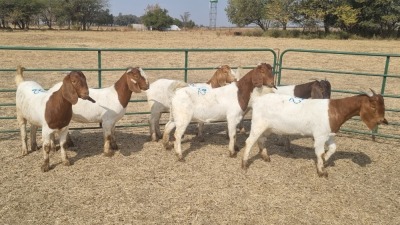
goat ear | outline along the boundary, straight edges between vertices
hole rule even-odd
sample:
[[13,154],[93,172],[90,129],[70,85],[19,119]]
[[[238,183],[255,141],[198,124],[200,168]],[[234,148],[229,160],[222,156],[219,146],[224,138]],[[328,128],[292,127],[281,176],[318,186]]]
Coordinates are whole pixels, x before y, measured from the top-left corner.
[[131,77],[127,75],[126,77],[128,86],[130,90],[131,91],[137,93],[141,93],[141,89],[140,89],[139,85],[136,80]]
[[261,87],[263,85],[263,81],[262,72],[260,68],[257,68],[257,69],[253,71],[252,80],[253,86],[257,87]]
[[219,86],[221,87],[226,85],[226,80],[224,75],[219,73],[217,76],[217,81]]
[[70,75],[66,75],[63,81],[62,94],[65,99],[69,102],[74,105],[78,102],[78,95],[73,85],[72,84],[71,80]]

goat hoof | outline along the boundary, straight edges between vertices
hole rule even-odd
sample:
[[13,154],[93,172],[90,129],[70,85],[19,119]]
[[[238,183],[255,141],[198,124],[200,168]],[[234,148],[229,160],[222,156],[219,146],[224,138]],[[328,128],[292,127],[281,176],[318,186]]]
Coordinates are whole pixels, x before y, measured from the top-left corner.
[[104,152],[103,155],[107,157],[111,157],[115,154],[114,153],[113,151],[108,151],[110,152]]
[[325,171],[320,171],[322,172],[318,171],[318,173],[319,177],[323,177],[327,178],[328,177],[328,173]]
[[182,157],[184,156],[178,156],[178,161],[181,162],[185,162],[185,158]]
[[35,151],[39,149],[37,145],[38,144],[33,144],[31,147],[31,151]]
[[237,151],[233,152],[234,153],[230,152],[229,156],[232,158],[236,158],[237,156]]
[[168,143],[164,143],[164,148],[167,150],[171,150],[173,146],[173,143],[167,142]]
[[68,160],[64,161],[63,160],[63,165],[66,166],[70,166],[71,164],[72,163]]
[[44,163],[41,167],[41,171],[44,172],[48,172],[50,170],[50,166],[49,163]]
[[111,143],[111,149],[114,150],[118,150],[118,145],[115,143]]
[[271,160],[269,156],[262,156],[264,155],[261,156],[264,161],[266,162],[270,162]]
[[242,166],[241,164],[242,169],[246,171],[248,169],[248,165],[247,160],[242,160]]

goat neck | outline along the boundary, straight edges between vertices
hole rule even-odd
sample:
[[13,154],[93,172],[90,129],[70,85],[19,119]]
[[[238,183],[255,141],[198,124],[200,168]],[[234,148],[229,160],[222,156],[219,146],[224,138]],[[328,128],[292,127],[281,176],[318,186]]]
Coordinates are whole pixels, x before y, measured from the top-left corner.
[[[238,88],[238,92],[237,93],[239,104],[242,110],[244,111],[247,109],[251,95],[252,92],[256,86],[255,85],[254,81],[257,74],[255,70],[252,70],[239,80],[236,84]],[[262,77],[261,79],[261,85],[257,85],[262,87]]]
[[46,102],[45,115],[45,119],[48,125],[51,129],[60,129],[69,125],[70,121],[72,117],[72,104],[64,98],[63,98],[62,94],[62,90],[63,86],[59,90],[55,92],[50,96],[48,101]]
[[128,83],[128,78],[125,72],[120,78],[114,85],[114,87],[118,95],[118,99],[123,108],[126,108],[128,104],[132,94],[132,91],[130,90],[127,81]]

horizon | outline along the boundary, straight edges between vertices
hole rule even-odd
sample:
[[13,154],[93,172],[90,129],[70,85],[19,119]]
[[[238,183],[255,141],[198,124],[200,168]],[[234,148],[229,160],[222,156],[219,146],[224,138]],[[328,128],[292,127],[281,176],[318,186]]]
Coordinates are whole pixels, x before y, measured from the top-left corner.
[[[208,27],[210,22],[209,17],[210,5],[210,1],[203,1],[191,0],[182,2],[182,0],[150,0],[146,1],[128,0],[109,0],[109,5],[110,13],[117,17],[120,13],[123,15],[127,15],[131,14],[139,17],[144,15],[145,10],[148,5],[153,5],[158,4],[162,9],[166,9],[171,17],[176,18],[180,20],[180,16],[187,12],[191,13],[189,19],[199,26],[203,25]],[[225,9],[227,6],[227,0],[220,0],[217,4],[217,12],[216,27],[231,27],[236,25],[229,22],[226,14]]]

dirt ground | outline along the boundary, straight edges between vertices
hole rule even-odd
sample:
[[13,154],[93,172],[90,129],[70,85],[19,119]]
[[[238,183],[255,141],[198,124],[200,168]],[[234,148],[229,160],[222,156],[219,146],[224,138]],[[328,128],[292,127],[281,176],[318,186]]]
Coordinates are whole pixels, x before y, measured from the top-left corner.
[[[374,142],[370,137],[340,132],[336,137],[338,149],[329,162],[327,179],[317,177],[312,138],[291,137],[293,153],[285,152],[281,136],[272,136],[267,142],[271,162],[263,162],[255,147],[250,154],[250,168],[245,172],[240,167],[243,150],[239,152],[236,159],[229,156],[224,123],[205,125],[205,142],[199,142],[195,136],[196,126],[190,126],[183,142],[185,162],[179,162],[173,151],[164,150],[161,143],[149,142],[148,127],[117,128],[117,141],[120,149],[110,159],[102,155],[103,139],[100,129],[76,130],[71,131],[75,146],[66,151],[73,165],[66,167],[62,165],[59,151],[50,154],[51,171],[41,173],[42,151],[35,151],[21,158],[19,132],[1,133],[0,169],[0,224],[400,224],[400,167],[397,163],[400,153],[400,141],[392,139],[379,138]],[[166,32],[92,32],[31,31],[27,32],[0,32],[0,46],[21,46],[115,48],[277,48],[281,49],[298,48],[364,52],[400,53],[399,41],[277,39],[258,37],[237,37],[230,35],[228,31]],[[48,52],[0,51],[1,68],[15,68],[19,63],[28,68],[97,68],[97,59],[94,53],[69,52],[64,54]],[[120,53],[103,55],[106,68],[123,68],[127,66],[158,67],[183,66],[183,56],[177,53],[151,53],[135,54]],[[379,73],[384,69],[381,59],[327,57],[307,58],[290,56],[291,65],[314,64],[329,69],[356,70]],[[190,54],[190,66],[199,67],[217,66],[222,64],[250,66],[262,61],[271,61],[270,55],[256,53],[236,54]],[[337,76],[325,75],[331,81],[333,89],[359,90],[380,89],[380,80],[360,78]],[[65,74],[61,72],[26,72],[27,77],[38,81],[47,88],[59,81]],[[149,71],[147,73],[151,82],[162,77],[174,78],[182,77],[182,71]],[[14,72],[1,72],[0,88],[15,88],[13,81]],[[317,74],[291,76],[297,72],[287,72],[284,82],[305,82]],[[123,73],[119,72],[104,72],[104,86],[111,85]],[[124,117],[119,123],[147,123],[147,115]],[[207,79],[210,72],[191,71],[189,81]],[[389,94],[399,94],[399,79],[391,81],[386,90]],[[95,72],[85,72],[90,86],[95,87],[98,81]],[[1,129],[17,129],[15,120],[1,121]],[[15,103],[13,94],[1,93],[1,103]],[[145,103],[136,104],[130,103],[129,110],[143,111],[147,107]],[[398,59],[393,59],[390,73],[399,74],[400,68]],[[2,116],[13,116],[15,112],[13,107],[1,107]],[[238,134],[238,146],[243,147],[248,134]],[[385,100],[391,108],[399,108],[398,100]],[[397,115],[391,113],[386,116],[389,121],[400,121]],[[132,99],[146,99],[143,93],[132,96]],[[389,126],[389,132],[399,132],[396,128]],[[341,97],[340,93],[334,93],[333,97]]]

